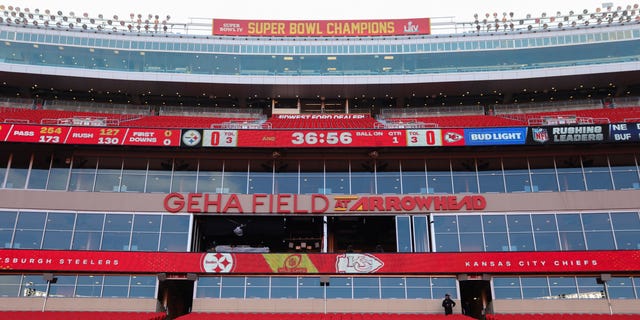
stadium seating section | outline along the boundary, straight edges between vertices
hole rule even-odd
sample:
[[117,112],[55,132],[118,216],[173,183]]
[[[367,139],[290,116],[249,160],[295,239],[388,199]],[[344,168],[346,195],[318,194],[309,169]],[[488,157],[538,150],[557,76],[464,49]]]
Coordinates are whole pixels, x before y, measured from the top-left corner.
[[374,118],[368,115],[363,115],[362,118],[344,119],[335,118],[328,114],[328,118],[324,119],[320,119],[316,118],[312,119],[302,119],[298,118],[288,119],[284,119],[272,118],[268,120],[271,128],[280,129],[311,128],[322,128],[345,129],[351,129],[356,128],[360,129],[373,128],[377,122]]
[[493,115],[457,115],[453,114],[433,116],[423,116],[407,118],[389,118],[379,122],[374,117],[367,115],[356,118],[341,119],[337,117],[329,117],[325,119],[309,118],[279,118],[273,117],[265,122],[256,118],[199,116],[157,115],[142,115],[52,110],[40,110],[0,107],[0,122],[30,124],[65,125],[88,125],[157,128],[204,128],[233,129],[244,128],[255,129],[266,128],[281,129],[316,128],[339,129],[407,128],[440,128],[455,127],[459,128],[482,127],[502,127],[555,124],[598,124],[628,122],[640,122],[640,107],[608,108],[562,111]]
[[486,316],[486,320],[640,320],[640,314],[616,314],[612,315],[606,314],[494,314]]
[[44,312],[36,311],[0,311],[0,319],[17,320],[35,320],[33,319],[43,320],[112,320],[116,319],[121,320],[164,320],[167,316],[163,313],[159,312],[108,312],[86,311],[48,311]]
[[177,320],[290,320],[294,319],[307,320],[446,320],[466,320],[472,318],[459,314],[447,316],[443,314],[401,314],[379,313],[288,313],[191,313],[177,318]]

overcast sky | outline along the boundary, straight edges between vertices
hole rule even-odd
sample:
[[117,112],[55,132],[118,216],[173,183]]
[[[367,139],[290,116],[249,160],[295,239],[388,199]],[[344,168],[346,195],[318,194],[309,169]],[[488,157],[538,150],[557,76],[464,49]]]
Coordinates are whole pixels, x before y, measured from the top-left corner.
[[612,3],[616,6],[626,7],[634,2],[613,2],[605,0],[553,0],[494,0],[486,2],[481,1],[415,0],[272,0],[199,0],[157,0],[153,1],[143,0],[66,0],[60,1],[40,0],[5,1],[5,6],[11,5],[15,7],[44,10],[49,9],[55,12],[60,10],[67,14],[72,11],[79,15],[86,12],[93,16],[102,14],[106,17],[118,16],[127,18],[132,13],[146,15],[150,14],[163,16],[170,15],[172,21],[187,22],[189,18],[263,19],[269,20],[288,19],[308,20],[313,19],[323,20],[338,19],[374,19],[455,17],[455,21],[462,22],[473,20],[473,14],[497,13],[501,16],[503,12],[514,12],[515,16],[524,18],[527,14],[538,15],[544,12],[552,16],[558,11],[566,14],[571,10],[578,12],[587,9],[591,12],[602,7],[603,3]]

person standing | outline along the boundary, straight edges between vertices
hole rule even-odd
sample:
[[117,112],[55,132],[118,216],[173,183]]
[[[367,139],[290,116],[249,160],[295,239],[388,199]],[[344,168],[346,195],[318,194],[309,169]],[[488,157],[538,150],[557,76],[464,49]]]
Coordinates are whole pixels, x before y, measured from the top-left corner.
[[445,315],[449,315],[453,314],[453,309],[456,305],[455,301],[454,301],[451,299],[449,294],[445,294],[445,297],[443,301],[442,302],[442,307],[444,308],[445,314]]

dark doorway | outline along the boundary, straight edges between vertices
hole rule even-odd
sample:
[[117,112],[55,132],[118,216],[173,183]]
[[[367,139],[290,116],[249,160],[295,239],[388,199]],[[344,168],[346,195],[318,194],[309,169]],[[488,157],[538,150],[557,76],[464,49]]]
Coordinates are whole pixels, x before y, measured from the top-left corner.
[[164,308],[167,314],[167,320],[170,320],[189,313],[191,310],[193,300],[194,286],[194,281],[185,279],[169,279],[163,280],[161,279],[158,292],[158,299]]
[[484,319],[485,310],[490,304],[492,300],[490,285],[490,281],[484,280],[465,280],[460,282],[461,302],[461,310],[471,317],[478,319]]

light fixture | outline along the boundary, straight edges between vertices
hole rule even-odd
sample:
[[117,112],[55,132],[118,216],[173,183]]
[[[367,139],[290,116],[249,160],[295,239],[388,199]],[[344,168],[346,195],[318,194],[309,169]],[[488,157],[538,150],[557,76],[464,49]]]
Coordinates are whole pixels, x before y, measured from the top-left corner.
[[244,235],[244,230],[242,229],[246,226],[243,224],[242,224],[234,228],[233,232],[235,235],[240,237]]

